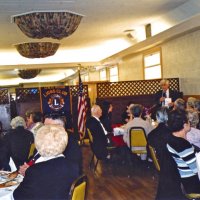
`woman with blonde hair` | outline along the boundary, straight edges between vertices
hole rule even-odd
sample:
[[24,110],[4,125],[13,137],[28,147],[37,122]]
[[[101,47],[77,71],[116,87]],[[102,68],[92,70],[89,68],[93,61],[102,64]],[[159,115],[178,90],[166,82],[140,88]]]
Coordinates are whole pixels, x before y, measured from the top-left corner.
[[64,128],[58,125],[45,125],[39,129],[37,133],[35,138],[35,142],[36,148],[41,156],[40,158],[36,160],[35,164],[29,167],[26,171],[26,173],[23,181],[17,189],[15,190],[13,195],[15,200],[20,199],[68,199],[69,191],[72,183],[78,176],[78,167],[71,163],[66,160],[64,155],[62,154],[66,147],[68,143],[68,137],[66,132]]

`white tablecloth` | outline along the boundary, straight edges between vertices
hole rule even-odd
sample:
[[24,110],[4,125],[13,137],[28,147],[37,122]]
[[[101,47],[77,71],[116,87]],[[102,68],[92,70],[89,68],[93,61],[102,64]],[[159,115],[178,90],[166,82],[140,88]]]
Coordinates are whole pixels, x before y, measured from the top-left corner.
[[14,186],[5,188],[1,188],[0,191],[0,199],[3,200],[13,200],[12,195],[14,191],[18,186],[19,185]]
[[123,128],[117,127],[113,129],[113,132],[114,136],[124,135],[125,132]]
[[[14,191],[19,185],[22,180],[23,180],[23,176],[22,175],[18,175],[17,178],[14,179],[15,182],[16,180],[19,184],[12,186],[4,188],[0,188],[0,200],[13,200],[12,195]],[[5,179],[5,177],[1,177],[0,175],[0,183],[4,183],[4,182],[9,180]],[[1,170],[0,172],[2,172]]]

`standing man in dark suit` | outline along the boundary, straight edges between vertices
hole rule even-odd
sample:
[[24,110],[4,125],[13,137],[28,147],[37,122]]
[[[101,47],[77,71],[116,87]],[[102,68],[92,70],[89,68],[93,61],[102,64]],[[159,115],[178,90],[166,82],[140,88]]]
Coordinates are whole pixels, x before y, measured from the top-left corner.
[[159,107],[166,106],[170,108],[171,107],[173,107],[174,102],[177,98],[177,92],[174,91],[169,88],[169,80],[163,79],[162,81],[161,79],[160,86],[161,86],[161,90],[156,93],[155,96],[155,102],[158,108]]
[[107,139],[106,134],[107,136],[107,132],[105,129],[103,125],[100,121],[99,118],[100,118],[102,114],[102,111],[100,107],[101,106],[95,105],[91,108],[91,112],[92,116],[87,120],[86,125],[87,127],[90,131],[93,137],[93,143],[91,144],[91,148],[93,149],[95,156],[97,156],[98,159],[106,159],[107,155],[108,157],[107,144]]

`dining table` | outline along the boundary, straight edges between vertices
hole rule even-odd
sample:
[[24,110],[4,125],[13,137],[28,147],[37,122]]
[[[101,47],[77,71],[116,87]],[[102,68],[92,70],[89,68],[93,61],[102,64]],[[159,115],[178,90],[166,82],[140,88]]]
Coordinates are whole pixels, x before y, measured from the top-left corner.
[[17,177],[13,178],[9,178],[9,174],[13,172],[4,171],[0,171],[0,200],[13,200],[13,193],[15,189],[19,186],[20,182],[22,182],[23,178],[23,176],[19,174],[18,173]]
[[[113,133],[111,138],[112,142],[115,145],[113,146],[120,147],[126,146],[128,145],[124,142],[123,137],[124,133],[125,135],[125,125],[123,124],[115,124],[111,127],[113,128]],[[149,120],[149,124],[150,122],[154,129],[155,128],[156,128],[158,124],[159,123],[155,121],[150,118],[147,120]]]

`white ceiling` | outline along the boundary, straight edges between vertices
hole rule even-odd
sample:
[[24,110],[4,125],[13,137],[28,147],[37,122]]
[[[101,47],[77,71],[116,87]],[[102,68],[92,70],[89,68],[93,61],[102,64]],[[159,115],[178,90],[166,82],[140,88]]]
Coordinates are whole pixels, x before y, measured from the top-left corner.
[[[44,77],[50,75],[62,74],[62,79],[68,76],[67,69],[76,67],[81,63],[83,66],[99,64],[102,60],[138,43],[137,34],[139,30],[144,30],[144,25],[151,23],[153,34],[163,31],[199,13],[200,4],[200,0],[0,0],[0,86],[4,84],[6,79],[9,78],[9,84],[17,77],[17,72],[13,69],[38,68],[43,69],[40,76],[45,80]],[[45,41],[51,41],[58,42],[58,41],[46,38],[41,40],[37,40],[29,38],[20,31],[16,24],[11,23],[11,16],[32,11],[49,11],[56,10],[54,11],[65,10],[75,12],[84,16],[77,30],[70,36],[59,41],[61,43],[59,49],[55,55],[47,58],[35,59],[28,59],[20,56],[13,44],[28,42]],[[134,35],[135,39],[128,38],[124,31],[135,30]]]

